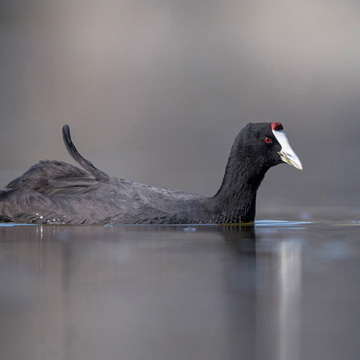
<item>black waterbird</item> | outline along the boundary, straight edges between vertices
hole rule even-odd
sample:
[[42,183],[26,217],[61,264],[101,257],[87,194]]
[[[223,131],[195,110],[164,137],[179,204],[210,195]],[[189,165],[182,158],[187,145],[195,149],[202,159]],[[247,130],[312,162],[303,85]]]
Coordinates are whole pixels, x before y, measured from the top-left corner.
[[243,128],[237,136],[232,147],[221,186],[217,193],[212,198],[166,188],[159,188],[110,176],[98,169],[78,152],[71,139],[69,125],[63,125],[63,139],[69,153],[84,169],[81,169],[65,162],[44,160],[34,165],[20,177],[10,182],[0,194],[0,221],[23,223],[68,224],[201,224],[242,223],[253,222],[255,217],[256,193],[267,171],[272,167],[284,162],[302,170],[301,161],[291,148],[281,123],[250,123]]

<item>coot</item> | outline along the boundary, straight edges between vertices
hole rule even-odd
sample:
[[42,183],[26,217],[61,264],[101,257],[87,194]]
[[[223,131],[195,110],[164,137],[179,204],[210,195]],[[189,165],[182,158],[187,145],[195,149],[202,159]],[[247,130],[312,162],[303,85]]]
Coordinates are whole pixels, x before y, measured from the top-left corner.
[[10,182],[0,194],[0,221],[24,223],[69,224],[184,224],[197,223],[201,224],[242,223],[253,222],[255,217],[255,207],[257,190],[266,173],[271,167],[284,162],[302,170],[301,162],[290,146],[281,123],[250,123],[243,128],[235,139],[227,164],[221,187],[212,198],[166,188],[159,188],[110,176],[95,167],[92,163],[81,156],[72,142],[68,125],[63,126],[63,139],[70,154],[84,169],[59,161],[41,161],[33,166],[20,177]]

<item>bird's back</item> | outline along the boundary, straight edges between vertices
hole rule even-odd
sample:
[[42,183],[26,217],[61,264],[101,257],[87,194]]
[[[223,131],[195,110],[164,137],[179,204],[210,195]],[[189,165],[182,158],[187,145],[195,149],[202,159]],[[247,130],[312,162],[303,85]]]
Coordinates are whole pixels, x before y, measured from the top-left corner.
[[200,211],[205,198],[198,195],[194,195],[181,191],[155,187],[121,179],[110,177],[105,181],[97,179],[91,174],[70,164],[58,161],[42,161],[32,167],[20,177],[12,181],[0,195],[0,211],[3,221],[42,223],[68,223],[77,224],[116,223],[130,224],[143,223],[185,223],[198,218],[195,214]]

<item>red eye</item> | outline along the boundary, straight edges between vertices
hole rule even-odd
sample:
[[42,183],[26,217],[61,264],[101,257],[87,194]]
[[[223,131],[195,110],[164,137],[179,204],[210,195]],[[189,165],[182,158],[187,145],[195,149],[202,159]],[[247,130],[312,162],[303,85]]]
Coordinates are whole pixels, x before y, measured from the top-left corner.
[[265,142],[269,144],[272,143],[272,139],[268,137],[266,137],[265,140]]

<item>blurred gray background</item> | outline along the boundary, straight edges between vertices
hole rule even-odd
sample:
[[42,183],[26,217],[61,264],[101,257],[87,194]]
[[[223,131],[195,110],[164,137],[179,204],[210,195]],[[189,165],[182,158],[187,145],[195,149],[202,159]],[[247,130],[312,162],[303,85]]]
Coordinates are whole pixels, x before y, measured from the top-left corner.
[[360,205],[359,163],[360,145],[360,4],[353,0],[270,1],[266,0],[192,0],[101,0],[13,0],[0,2],[0,104],[1,108],[0,157],[0,188],[40,159],[53,159],[72,162],[62,142],[61,127],[67,122],[71,127],[73,139],[82,154],[102,170],[112,175],[157,186],[176,188],[206,195],[213,195],[220,185],[228,155],[235,136],[247,122],[279,121],[283,123],[292,146],[302,161],[304,168],[302,172],[285,165],[271,169],[260,189],[258,207],[274,207],[288,205],[326,206],[333,205]]

